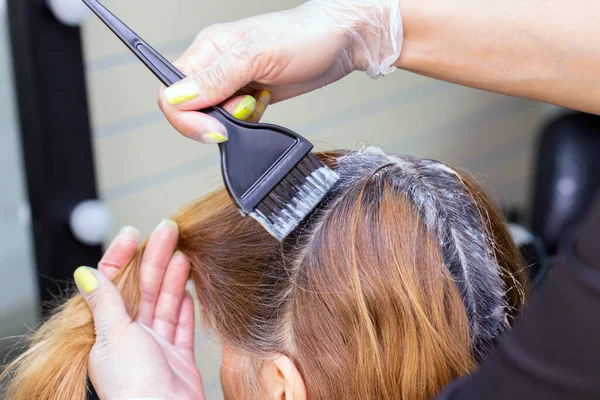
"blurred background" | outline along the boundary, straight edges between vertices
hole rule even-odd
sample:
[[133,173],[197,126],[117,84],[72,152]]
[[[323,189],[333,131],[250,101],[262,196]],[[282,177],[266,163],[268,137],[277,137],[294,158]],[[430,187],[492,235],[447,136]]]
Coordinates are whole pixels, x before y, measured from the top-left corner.
[[[79,265],[97,263],[103,247],[124,225],[136,226],[145,238],[155,224],[189,202],[221,185],[217,146],[200,145],[183,138],[169,126],[156,105],[158,82],[97,19],[78,15],[77,0],[53,1],[55,15],[44,0],[0,0],[0,131],[0,327],[0,349],[4,360],[15,339],[37,324],[45,314],[41,304],[67,291],[71,284],[69,275]],[[318,149],[357,148],[374,143],[389,151],[434,158],[470,171],[515,224],[515,233],[525,248],[530,245],[529,263],[539,262],[540,254],[554,247],[561,232],[576,222],[588,201],[590,188],[598,185],[592,153],[599,151],[597,118],[533,102],[469,89],[400,71],[389,77],[374,82],[359,72],[329,87],[269,108],[263,120],[284,125],[306,136]],[[105,5],[172,61],[183,52],[203,26],[298,5],[303,1],[283,0],[205,2],[198,0],[104,0]],[[218,345],[204,334],[198,334],[198,357],[209,399],[220,399]],[[584,132],[576,144],[560,145],[566,131]],[[566,164],[557,147],[572,149]],[[97,204],[76,208],[87,200],[99,200]],[[548,220],[557,222],[548,231]]]

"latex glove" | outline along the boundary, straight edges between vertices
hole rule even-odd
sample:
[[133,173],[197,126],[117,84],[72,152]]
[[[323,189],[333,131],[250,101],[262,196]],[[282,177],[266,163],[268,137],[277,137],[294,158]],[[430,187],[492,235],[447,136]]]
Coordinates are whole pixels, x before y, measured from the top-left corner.
[[[373,78],[388,74],[395,70],[394,64],[400,56],[403,34],[399,0],[313,0],[294,9],[271,13],[229,23],[216,25],[204,29],[175,64],[188,78],[159,93],[159,104],[171,124],[185,136],[208,143],[222,142],[227,138],[225,128],[216,119],[194,111],[224,102],[224,108],[238,118],[258,120],[266,104],[284,100],[316,89],[338,80],[355,70],[364,70]],[[264,93],[256,95],[259,89],[269,89],[271,96]],[[250,96],[238,96],[255,94],[259,101]]]
[[178,231],[174,221],[165,220],[155,230],[149,238],[140,266],[140,283],[143,295],[135,322],[129,317],[119,291],[110,280],[136,254],[138,233],[134,228],[127,229],[119,235],[108,249],[97,270],[81,266],[74,274],[77,285],[93,314],[97,337],[89,357],[89,373],[91,382],[102,400],[161,399],[204,399],[202,381],[194,359],[194,304],[192,298],[185,291],[185,285],[189,275],[190,264],[180,252],[173,254],[177,241]]

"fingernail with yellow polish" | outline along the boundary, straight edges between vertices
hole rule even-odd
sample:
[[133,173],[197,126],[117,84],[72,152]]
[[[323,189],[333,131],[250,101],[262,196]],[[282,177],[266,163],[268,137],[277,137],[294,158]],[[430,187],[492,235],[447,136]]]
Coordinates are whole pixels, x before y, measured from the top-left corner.
[[258,96],[257,104],[255,110],[247,120],[248,121],[257,122],[261,118],[265,111],[267,106],[270,104],[271,98],[271,94],[268,90],[263,90]]
[[164,219],[160,222],[159,227],[162,228],[167,228],[172,229],[178,231],[178,226],[176,222],[170,219]]
[[258,97],[259,102],[263,103],[266,107],[267,106],[270,104],[272,98],[271,93],[267,90],[262,90]]
[[252,114],[247,120],[250,121],[256,121],[261,118],[265,111],[266,107],[265,103],[259,102],[258,102],[255,110]]
[[236,118],[240,120],[245,120],[253,113],[256,108],[256,100],[253,96],[247,95],[239,102],[233,110],[232,115]]
[[207,144],[213,144],[222,143],[226,141],[227,141],[227,139],[223,134],[216,132],[211,132],[207,133],[204,133],[200,135],[200,141]]
[[169,103],[174,105],[183,103],[189,101],[198,97],[199,93],[199,87],[197,83],[193,80],[185,80],[177,83],[169,87],[164,90],[164,94],[166,98]]
[[73,275],[76,283],[79,288],[87,294],[90,294],[98,285],[98,281],[95,275],[91,271],[89,267],[81,266],[75,270]]

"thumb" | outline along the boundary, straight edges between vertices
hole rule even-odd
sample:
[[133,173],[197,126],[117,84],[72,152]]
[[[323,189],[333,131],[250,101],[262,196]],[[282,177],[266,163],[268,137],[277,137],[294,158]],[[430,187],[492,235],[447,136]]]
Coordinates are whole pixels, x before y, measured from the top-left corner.
[[123,300],[119,291],[116,287],[101,271],[83,266],[77,269],[74,273],[74,279],[81,294],[92,312],[97,335],[102,336],[103,332],[109,332],[119,326],[124,326],[131,322],[131,318],[127,312]]

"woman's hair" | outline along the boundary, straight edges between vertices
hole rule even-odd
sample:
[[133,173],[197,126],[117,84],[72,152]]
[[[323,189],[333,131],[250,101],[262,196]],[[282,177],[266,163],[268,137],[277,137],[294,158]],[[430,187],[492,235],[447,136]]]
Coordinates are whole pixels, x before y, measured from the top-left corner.
[[[205,325],[214,330],[222,342],[247,362],[246,392],[255,395],[260,391],[258,376],[262,362],[282,353],[291,358],[303,376],[310,399],[429,399],[453,379],[471,371],[493,350],[494,343],[523,306],[526,283],[521,260],[502,218],[470,178],[439,162],[406,156],[387,155],[373,148],[359,152],[330,152],[319,155],[322,160],[340,173],[341,179],[327,197],[283,243],[276,242],[255,220],[241,217],[223,189],[205,197],[173,216],[180,230],[178,247],[192,263],[191,278],[196,286]],[[88,356],[95,339],[92,315],[82,298],[76,294],[32,335],[28,350],[7,367],[2,378],[5,394],[12,400],[85,399]],[[140,298],[139,265],[144,245],[131,263],[122,269],[115,281],[132,316],[136,314]]]

